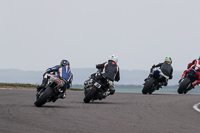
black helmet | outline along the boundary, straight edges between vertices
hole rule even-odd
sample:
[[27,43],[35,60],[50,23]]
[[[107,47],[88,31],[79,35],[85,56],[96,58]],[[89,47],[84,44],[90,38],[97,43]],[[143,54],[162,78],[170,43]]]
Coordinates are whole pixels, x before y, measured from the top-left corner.
[[62,60],[60,64],[61,66],[65,66],[66,65],[70,66],[70,63],[66,60]]

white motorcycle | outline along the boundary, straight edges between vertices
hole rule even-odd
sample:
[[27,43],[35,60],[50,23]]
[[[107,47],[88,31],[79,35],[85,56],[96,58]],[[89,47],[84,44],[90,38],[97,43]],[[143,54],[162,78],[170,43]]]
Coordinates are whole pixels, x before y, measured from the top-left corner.
[[159,90],[164,84],[162,83],[167,83],[169,78],[168,76],[164,75],[159,67],[155,67],[157,68],[154,68],[152,72],[151,77],[146,80],[144,84],[144,86],[142,90],[143,95],[144,94],[149,94],[147,93],[152,94],[155,90]]

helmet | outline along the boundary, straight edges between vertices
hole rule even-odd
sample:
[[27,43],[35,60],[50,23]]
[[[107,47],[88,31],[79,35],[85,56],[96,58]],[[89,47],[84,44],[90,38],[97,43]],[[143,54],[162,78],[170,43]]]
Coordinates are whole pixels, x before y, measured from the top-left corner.
[[170,57],[166,57],[165,60],[166,61],[168,61],[171,65],[172,63],[172,59]]
[[111,60],[115,62],[116,64],[118,61],[118,57],[114,54],[112,54],[110,55],[108,60]]
[[60,64],[61,66],[70,65],[70,63],[66,60],[62,60]]

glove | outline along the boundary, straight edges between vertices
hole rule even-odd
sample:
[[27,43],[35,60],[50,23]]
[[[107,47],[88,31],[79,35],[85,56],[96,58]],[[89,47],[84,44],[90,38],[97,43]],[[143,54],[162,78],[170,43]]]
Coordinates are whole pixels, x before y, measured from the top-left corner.
[[50,68],[48,68],[45,73],[49,73],[52,69]]
[[191,67],[187,66],[187,70],[188,69]]

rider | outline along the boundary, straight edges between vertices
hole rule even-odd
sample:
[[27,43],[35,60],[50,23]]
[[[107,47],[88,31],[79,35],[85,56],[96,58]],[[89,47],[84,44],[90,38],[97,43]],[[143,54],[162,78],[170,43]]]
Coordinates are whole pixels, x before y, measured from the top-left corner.
[[[173,67],[171,66],[172,62],[172,59],[170,57],[166,57],[164,62],[162,63],[156,64],[158,65],[153,65],[151,69],[150,68],[150,73],[148,77],[148,78],[145,79],[145,81],[149,79],[153,76],[153,72],[152,74],[154,68],[156,67],[160,67],[162,72],[165,76],[169,77],[169,79],[172,79],[173,75],[172,77],[173,71]],[[162,84],[162,85],[167,86],[168,82],[168,79],[167,79],[163,81]]]
[[65,85],[62,87],[63,91],[58,97],[59,98],[65,98],[66,96],[66,89],[68,89],[72,86],[73,74],[71,73],[70,64],[67,60],[62,60],[60,64],[61,65],[57,65],[54,67],[50,68],[49,67],[43,75],[43,80],[41,85],[37,87],[37,91],[39,92],[47,83],[49,78],[52,77],[57,77],[61,80],[64,80],[68,82],[66,83],[65,81]]
[[96,67],[97,69],[101,69],[101,73],[100,75],[92,74],[91,77],[90,81],[87,81],[83,84],[87,84],[87,82],[93,82],[93,80],[95,79],[95,75],[97,79],[98,78],[101,78],[102,77],[107,79],[108,81],[110,94],[113,95],[115,92],[114,83],[112,82],[117,81],[121,80],[120,79],[120,75],[119,68],[117,64],[118,60],[118,58],[115,54],[111,54],[113,55],[110,55],[108,61],[104,63],[100,64],[97,64]]
[[193,87],[192,85],[193,89],[197,83],[198,85],[200,82],[200,55],[199,58],[194,60],[190,63],[189,63],[187,68],[189,69],[185,70],[180,80],[179,79],[179,84],[182,80],[183,79],[184,79],[186,75],[189,71],[191,69],[195,70],[196,72],[196,79],[198,80],[196,80],[192,83]]

